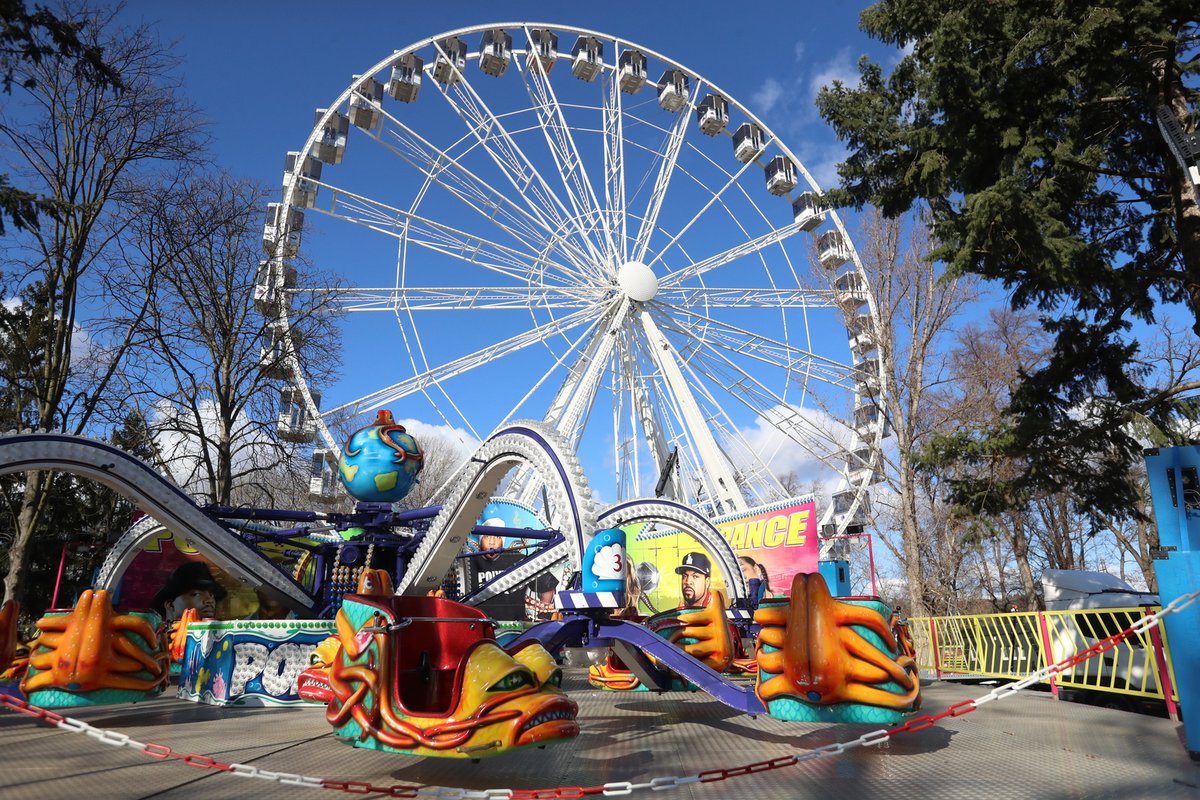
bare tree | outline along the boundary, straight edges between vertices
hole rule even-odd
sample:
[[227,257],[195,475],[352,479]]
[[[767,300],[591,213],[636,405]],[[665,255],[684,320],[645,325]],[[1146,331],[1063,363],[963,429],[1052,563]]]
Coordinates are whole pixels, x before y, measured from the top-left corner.
[[[1077,497],[1065,491],[1022,497],[1020,504],[1009,502],[994,504],[1007,510],[992,515],[976,509],[958,509],[973,543],[988,544],[994,553],[1005,553],[1012,563],[992,563],[989,573],[1000,601],[1019,594],[1026,609],[1040,605],[1035,576],[1042,569],[1095,569],[1115,555],[1118,562],[1116,571],[1122,573],[1128,556],[1149,586],[1153,586],[1151,551],[1157,544],[1157,534],[1149,523],[1150,507],[1143,477],[1140,505],[1121,518],[1095,514]],[[1048,341],[1033,314],[993,311],[986,324],[971,325],[961,332],[951,360],[955,378],[952,389],[937,398],[954,420],[928,453],[928,460],[948,476],[969,475],[981,486],[1011,487],[1014,477],[1030,467],[1024,461],[990,450],[977,432],[1002,430],[1009,422],[1005,415],[1021,376],[1033,373],[1048,355]],[[1200,363],[1200,344],[1188,334],[1181,335],[1164,324],[1153,337],[1149,337],[1140,357],[1141,373],[1153,394],[1173,403],[1175,410],[1166,420],[1131,413],[1130,430],[1148,446],[1175,443],[1194,435],[1192,430],[1180,430],[1180,421],[1195,420],[1196,371]],[[1020,585],[1011,589],[1003,584],[1011,567]]]
[[[41,430],[88,431],[119,370],[123,355],[134,341],[130,327],[112,335],[97,368],[84,382],[76,380],[76,336],[88,325],[90,313],[103,317],[106,308],[87,308],[87,293],[94,273],[103,270],[114,242],[125,233],[130,217],[123,212],[131,184],[160,169],[178,170],[179,164],[195,158],[201,144],[200,125],[192,109],[176,97],[174,87],[163,82],[175,62],[145,29],[117,29],[112,20],[113,12],[68,9],[67,17],[80,20],[79,39],[102,50],[107,63],[120,75],[121,91],[76,69],[74,59],[52,58],[17,66],[14,72],[25,89],[0,118],[0,137],[12,147],[14,173],[55,212],[14,240],[24,248],[23,271],[12,276],[11,291],[36,285],[44,298],[37,344],[44,356],[28,382],[21,406],[31,409],[32,425]],[[51,476],[45,472],[26,473],[4,585],[6,597],[21,599],[22,579],[29,543],[44,513]]]
[[152,281],[142,287],[149,304],[146,314],[130,308],[130,315],[141,320],[137,331],[145,346],[145,365],[152,377],[137,387],[165,467],[187,490],[215,504],[231,505],[235,488],[272,503],[275,491],[289,486],[281,479],[307,467],[307,453],[300,447],[276,437],[277,398],[287,383],[293,355],[308,375],[327,379],[340,362],[327,295],[298,295],[292,299],[284,347],[280,347],[280,327],[254,309],[255,274],[262,256],[261,223],[266,191],[249,182],[214,172],[162,188],[140,215],[136,250],[139,260],[159,264]]
[[[883,396],[871,398],[882,408],[894,438],[878,455],[884,464],[883,485],[888,491],[876,493],[877,502],[892,507],[893,532],[880,531],[881,540],[903,565],[908,595],[908,614],[922,616],[929,612],[931,592],[949,575],[930,571],[927,557],[936,552],[956,552],[952,546],[931,547],[934,530],[944,532],[935,481],[921,478],[914,456],[946,419],[938,407],[925,400],[948,379],[948,367],[940,346],[957,314],[976,297],[973,282],[944,274],[930,255],[931,247],[928,232],[919,216],[889,220],[875,209],[867,209],[858,253],[877,306],[869,321],[885,374]],[[861,319],[847,319],[848,328],[865,324]]]
[[418,481],[402,502],[408,508],[426,507],[437,502],[438,492],[444,485],[463,465],[473,452],[473,443],[464,442],[444,429],[431,427],[423,430],[410,430],[421,446],[424,454],[424,465],[418,477]]
[[[960,331],[949,361],[953,383],[934,397],[948,423],[931,450],[938,453],[943,441],[963,442],[970,432],[998,424],[1022,373],[1031,369],[1044,358],[1048,345],[1032,314],[996,308],[989,315],[986,323],[973,323]],[[964,540],[990,552],[983,585],[1000,604],[1019,594],[1023,607],[1034,608],[1037,604],[1037,592],[1030,560],[1031,536],[1047,531],[1045,523],[1053,519],[1052,509],[1043,509],[1044,515],[1031,517],[1029,509],[1017,509],[995,516],[976,516],[961,508],[954,510],[964,529]],[[937,456],[930,459],[931,467],[950,477],[958,477],[964,467],[957,459]],[[1007,480],[1023,466],[1011,461],[993,460],[988,464],[998,482]],[[1014,563],[1019,591],[1009,587],[1007,565],[996,560],[997,553],[1006,553]],[[1005,547],[998,547],[996,539],[1003,539]]]

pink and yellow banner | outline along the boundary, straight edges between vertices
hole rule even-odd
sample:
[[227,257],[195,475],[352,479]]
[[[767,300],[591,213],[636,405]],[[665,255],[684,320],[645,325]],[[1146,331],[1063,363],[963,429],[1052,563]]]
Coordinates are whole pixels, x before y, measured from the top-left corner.
[[[713,523],[734,551],[744,578],[758,577],[761,583],[760,596],[784,596],[790,589],[792,575],[818,572],[817,510],[813,496],[804,496],[714,519]],[[691,536],[676,530],[657,530],[650,526],[638,525],[626,529],[629,557],[642,583],[655,586],[646,592],[649,603],[641,608],[642,613],[677,607],[682,601],[682,572],[687,570],[689,553],[704,553],[704,548]],[[711,554],[707,554],[709,562],[711,588],[724,590],[728,580]]]

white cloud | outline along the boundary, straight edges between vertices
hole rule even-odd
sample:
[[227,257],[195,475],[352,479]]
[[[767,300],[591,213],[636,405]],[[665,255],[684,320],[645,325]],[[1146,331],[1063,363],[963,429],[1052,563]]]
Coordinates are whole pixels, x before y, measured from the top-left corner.
[[831,85],[835,81],[839,81],[844,85],[850,87],[858,86],[859,80],[859,72],[856,59],[849,49],[842,49],[828,63],[824,68],[813,74],[809,81],[809,96],[814,100],[820,88]]
[[796,62],[801,62],[804,58],[806,49],[804,41],[796,41],[794,48],[794,56]]
[[751,96],[751,111],[757,115],[762,116],[771,112],[780,101],[784,94],[784,88],[775,78],[768,78]]
[[805,139],[796,147],[796,154],[821,189],[826,190],[839,184],[837,165],[846,159],[848,153],[840,141],[825,139],[821,140]]
[[442,424],[432,424],[413,418],[396,419],[397,424],[401,425],[424,446],[424,439],[443,445],[448,444],[457,445],[461,450],[464,456],[471,454],[480,446],[481,442],[463,428]]
[[[202,446],[196,437],[185,430],[197,424],[189,411],[175,408],[166,400],[160,400],[152,407],[148,422],[154,433],[155,444],[165,460],[172,479],[185,490],[199,493],[208,489],[201,481],[203,474],[201,460]],[[234,420],[231,436],[239,443],[233,451],[234,473],[251,466],[266,464],[277,457],[264,431],[247,423],[244,416]],[[210,440],[215,441],[218,428],[215,405],[210,399],[199,402],[200,423]]]
[[[844,449],[850,444],[851,434],[843,424],[818,409],[779,406],[768,411],[750,426],[739,431],[743,440],[775,476],[795,475],[802,489],[806,491],[810,485],[816,484],[820,494],[831,494],[841,478],[835,467],[822,461],[783,432],[773,421],[782,427],[792,423],[784,421],[800,416],[802,429],[819,431],[839,442]],[[801,438],[813,438],[810,433]]]

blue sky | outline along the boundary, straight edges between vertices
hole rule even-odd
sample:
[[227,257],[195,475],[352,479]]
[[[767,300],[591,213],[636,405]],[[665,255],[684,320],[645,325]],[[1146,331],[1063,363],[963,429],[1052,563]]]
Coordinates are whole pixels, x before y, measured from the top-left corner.
[[[856,60],[865,53],[890,68],[898,53],[867,38],[858,28],[859,5],[832,3],[759,2],[750,4],[706,2],[627,5],[541,2],[471,3],[253,2],[164,3],[159,0],[128,0],[122,18],[152,23],[179,58],[182,90],[210,121],[214,162],[228,171],[278,187],[286,151],[300,149],[312,126],[314,109],[329,105],[358,74],[399,48],[449,30],[488,23],[525,21],[590,28],[660,52],[714,83],[761,118],[787,145],[822,186],[831,185],[843,149],[812,106],[817,88],[835,80],[856,81]],[[379,315],[352,323],[345,376],[340,386],[322,388],[332,403],[351,398],[356,385],[364,392],[401,378],[408,361],[396,350],[395,321]],[[482,375],[460,399],[463,411],[484,435],[492,426],[501,388],[527,387],[534,374],[514,366],[506,376]],[[364,259],[379,243],[333,237],[326,241],[328,264],[337,267],[335,255]],[[615,500],[604,476],[614,466],[599,452],[584,458],[588,476],[603,500]],[[813,331],[814,350],[828,346],[831,357],[846,359],[845,330]],[[440,422],[428,407],[417,398],[391,408],[397,418]],[[742,413],[734,421],[766,450],[778,446],[764,427]],[[805,478],[830,479],[830,472],[783,452],[777,465],[803,466]],[[460,322],[438,322],[434,329],[449,341],[467,334]],[[430,134],[443,123],[430,118]],[[523,35],[514,31],[517,46],[523,46]],[[843,215],[853,231],[854,217]]]
[[671,57],[713,81],[746,104],[782,135],[819,181],[828,181],[842,149],[811,106],[816,87],[835,78],[856,78],[855,60],[864,53],[887,59],[892,52],[858,31],[859,4],[766,1],[749,4],[706,2],[623,5],[542,2],[366,3],[352,0],[334,5],[307,0],[246,2],[164,3],[159,0],[128,0],[123,18],[153,23],[182,60],[184,88],[213,124],[216,158],[228,169],[272,183],[279,181],[285,151],[297,148],[312,125],[312,112],[345,89],[352,76],[399,48],[444,31],[488,22],[537,21],[585,27],[633,41]]
[[[210,122],[214,162],[233,173],[279,187],[286,151],[301,149],[313,125],[313,110],[329,106],[357,74],[411,43],[453,29],[487,23],[525,21],[590,28],[661,53],[714,84],[763,120],[784,142],[822,186],[830,185],[843,149],[812,108],[817,88],[836,79],[856,81],[856,61],[864,52],[890,66],[897,54],[868,39],[857,28],[858,9],[841,4],[762,2],[747,6],[725,3],[657,4],[634,7],[524,2],[443,4],[222,2],[191,4],[130,0],[123,19],[153,24],[181,61],[182,90]],[[348,323],[344,378],[338,386],[322,387],[325,409],[402,378],[409,364],[389,314],[362,315]],[[541,373],[514,363],[506,372],[478,376],[454,400],[482,436],[498,421],[490,416]],[[306,229],[304,242],[323,266],[334,268],[387,256],[388,243],[330,232],[325,238]],[[455,348],[477,327],[491,326],[483,314],[460,321],[436,321],[426,339],[434,361],[452,359]],[[799,465],[804,459],[784,451],[743,409],[730,408],[731,422],[773,455],[775,469]],[[849,360],[844,328],[815,321],[813,329],[803,331],[806,347],[844,362]],[[615,471],[611,458],[597,454],[584,464],[603,499],[615,499],[601,474]],[[429,406],[417,398],[391,407],[396,418],[440,422]],[[434,139],[446,123],[424,105],[412,125]],[[796,285],[796,275],[738,276],[739,286]],[[339,170],[364,169],[363,154],[353,141]],[[511,73],[497,83],[480,83],[499,94],[521,84]],[[825,470],[806,463],[805,478],[832,478]],[[727,321],[752,328],[754,323],[735,312]],[[441,221],[457,226],[459,219],[450,211]],[[488,332],[496,339],[505,336],[499,323]],[[551,381],[530,407],[546,400]],[[843,414],[846,397],[829,398],[831,408],[843,403]],[[365,278],[350,281],[356,285],[381,285]],[[523,46],[524,35],[514,30],[515,46]],[[425,87],[421,100],[427,104],[434,89]],[[364,164],[370,170],[380,156],[371,155]],[[446,419],[447,425],[462,429],[461,421]],[[569,50],[572,40],[565,38],[559,50]],[[503,388],[510,389],[508,397],[493,396]]]

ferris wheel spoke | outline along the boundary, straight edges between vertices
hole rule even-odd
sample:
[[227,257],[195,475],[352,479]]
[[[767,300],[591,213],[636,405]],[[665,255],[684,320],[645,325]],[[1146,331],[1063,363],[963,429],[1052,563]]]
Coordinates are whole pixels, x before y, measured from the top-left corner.
[[[661,474],[671,455],[671,442],[676,443],[677,460],[687,460],[686,456],[679,455],[679,451],[688,451],[682,445],[687,436],[672,423],[672,413],[676,419],[684,419],[684,412],[679,407],[677,398],[667,391],[659,377],[663,374],[655,368],[654,346],[644,328],[636,328],[630,336],[622,337],[621,365],[620,372],[630,395],[631,428],[640,431],[640,438],[646,443],[656,471]],[[673,497],[686,497],[679,476],[683,473],[681,468],[672,472],[667,478]],[[650,368],[642,368],[638,365],[645,365]]]
[[605,250],[610,259],[614,259],[614,241],[575,140],[541,59],[531,59],[529,70],[523,69],[519,60],[517,66],[533,103],[552,157],[557,166],[576,219],[586,218],[593,229],[598,231],[605,238]]
[[[619,327],[620,321],[630,311],[630,302],[623,301],[607,309],[581,336],[574,341],[514,407],[504,421],[511,419],[530,397],[555,374],[565,370],[568,376],[553,399],[544,419],[563,435],[571,446],[577,446],[586,419],[598,394],[600,383],[615,337],[611,335],[593,335],[595,331],[609,331]],[[520,503],[531,504],[535,501],[539,483],[533,479],[530,468],[522,467],[513,478],[514,498]],[[568,366],[564,366],[566,359],[576,353],[576,359]]]
[[396,313],[457,310],[505,310],[537,308],[553,310],[589,308],[594,306],[597,300],[597,292],[589,287],[576,288],[556,287],[498,287],[362,287],[327,289],[303,288],[289,290],[291,294],[328,295],[334,298],[333,310],[344,312],[361,312],[384,311]]
[[679,326],[670,321],[664,321],[663,328],[688,346],[686,352],[689,358],[698,361],[704,372],[731,396],[781,431],[812,455],[827,463],[833,463],[845,449],[845,443],[831,430],[822,430],[783,397],[767,387],[757,378],[710,343],[696,341],[689,326]]
[[[389,126],[384,130],[366,132],[378,144],[410,165],[424,176],[427,181],[439,186],[466,206],[528,247],[531,253],[548,252],[554,243],[554,231],[545,220],[530,213],[461,163],[461,157],[455,157],[429,142],[381,106],[377,106]],[[576,269],[591,263],[587,255],[572,242],[558,241],[562,253]]]
[[[674,125],[660,154],[661,158],[660,168],[656,176],[655,184],[633,248],[634,260],[644,262],[651,238],[656,227],[666,193],[676,168],[680,152],[690,121],[690,113],[682,112]],[[698,80],[685,109],[694,107],[702,85]]]
[[720,267],[761,251],[766,248],[785,240],[803,230],[800,222],[794,222],[747,241],[701,261],[695,262],[664,277],[662,283],[668,286],[678,286],[688,280],[712,271]]
[[[708,388],[711,381],[707,376],[698,375],[685,361],[682,366],[689,375],[695,392],[703,401],[708,414],[708,427],[716,434],[728,452],[729,460],[737,472],[743,487],[768,486],[777,496],[783,494],[782,488],[758,448],[748,441],[742,431],[733,421],[722,405]],[[680,462],[680,474],[687,473],[696,475],[704,466],[690,463],[686,458]],[[771,497],[760,491],[756,491],[760,502],[765,502]],[[676,439],[686,437],[686,430],[681,430],[672,434]],[[673,399],[665,396],[664,401]]]
[[755,162],[749,160],[737,171],[731,174],[725,184],[713,194],[704,205],[688,222],[684,224],[665,246],[660,249],[648,266],[652,267],[660,261],[671,249],[692,227],[698,221],[707,213],[712,206],[720,201],[723,196],[731,187],[740,186],[739,182],[743,175]]
[[[461,78],[449,88],[434,80],[438,91],[511,184],[524,199],[533,214],[546,222],[558,238],[567,239],[574,237],[582,244],[596,264],[601,263],[601,255],[585,231],[571,217],[570,213],[550,187],[544,177],[465,77],[460,73]],[[444,56],[441,46],[437,45],[438,52]]]
[[[603,84],[604,93],[602,111],[605,172],[605,197],[608,216],[608,226],[614,247],[614,257],[623,263],[628,260],[629,254],[626,207],[622,94],[619,88],[619,68],[613,70],[608,81]],[[619,48],[614,48],[614,63],[619,64]]]
[[674,307],[690,308],[739,309],[763,308],[772,309],[816,309],[837,307],[837,296],[832,290],[810,289],[747,289],[700,287],[668,287],[660,289],[655,299],[661,303]]
[[532,345],[563,334],[597,316],[596,308],[587,308],[506,339],[444,364],[428,369],[424,372],[355,400],[321,413],[324,418],[336,420],[355,416],[375,410],[418,392],[424,391],[454,377],[465,373]]
[[325,189],[327,207],[314,206],[313,210],[451,257],[522,282],[528,282],[535,276],[551,271],[558,273],[575,282],[582,280],[575,270],[545,259],[537,260],[524,252],[490,240],[325,183],[312,182]]
[[682,415],[698,455],[705,465],[707,488],[710,496],[720,501],[728,511],[745,509],[745,503],[727,458],[709,430],[706,417],[696,400],[680,365],[683,360],[675,346],[659,329],[649,309],[643,306],[638,318],[642,333],[649,344],[647,348],[653,363],[661,374],[666,390],[670,392]]
[[[768,337],[686,309],[676,307],[671,310],[681,319],[660,319],[661,326],[681,336],[687,335],[692,342],[691,347],[699,347],[704,341],[737,357],[753,360],[784,371],[790,375],[803,375],[841,389],[851,389],[857,373],[854,367]],[[697,331],[703,329],[703,337],[697,336]]]

